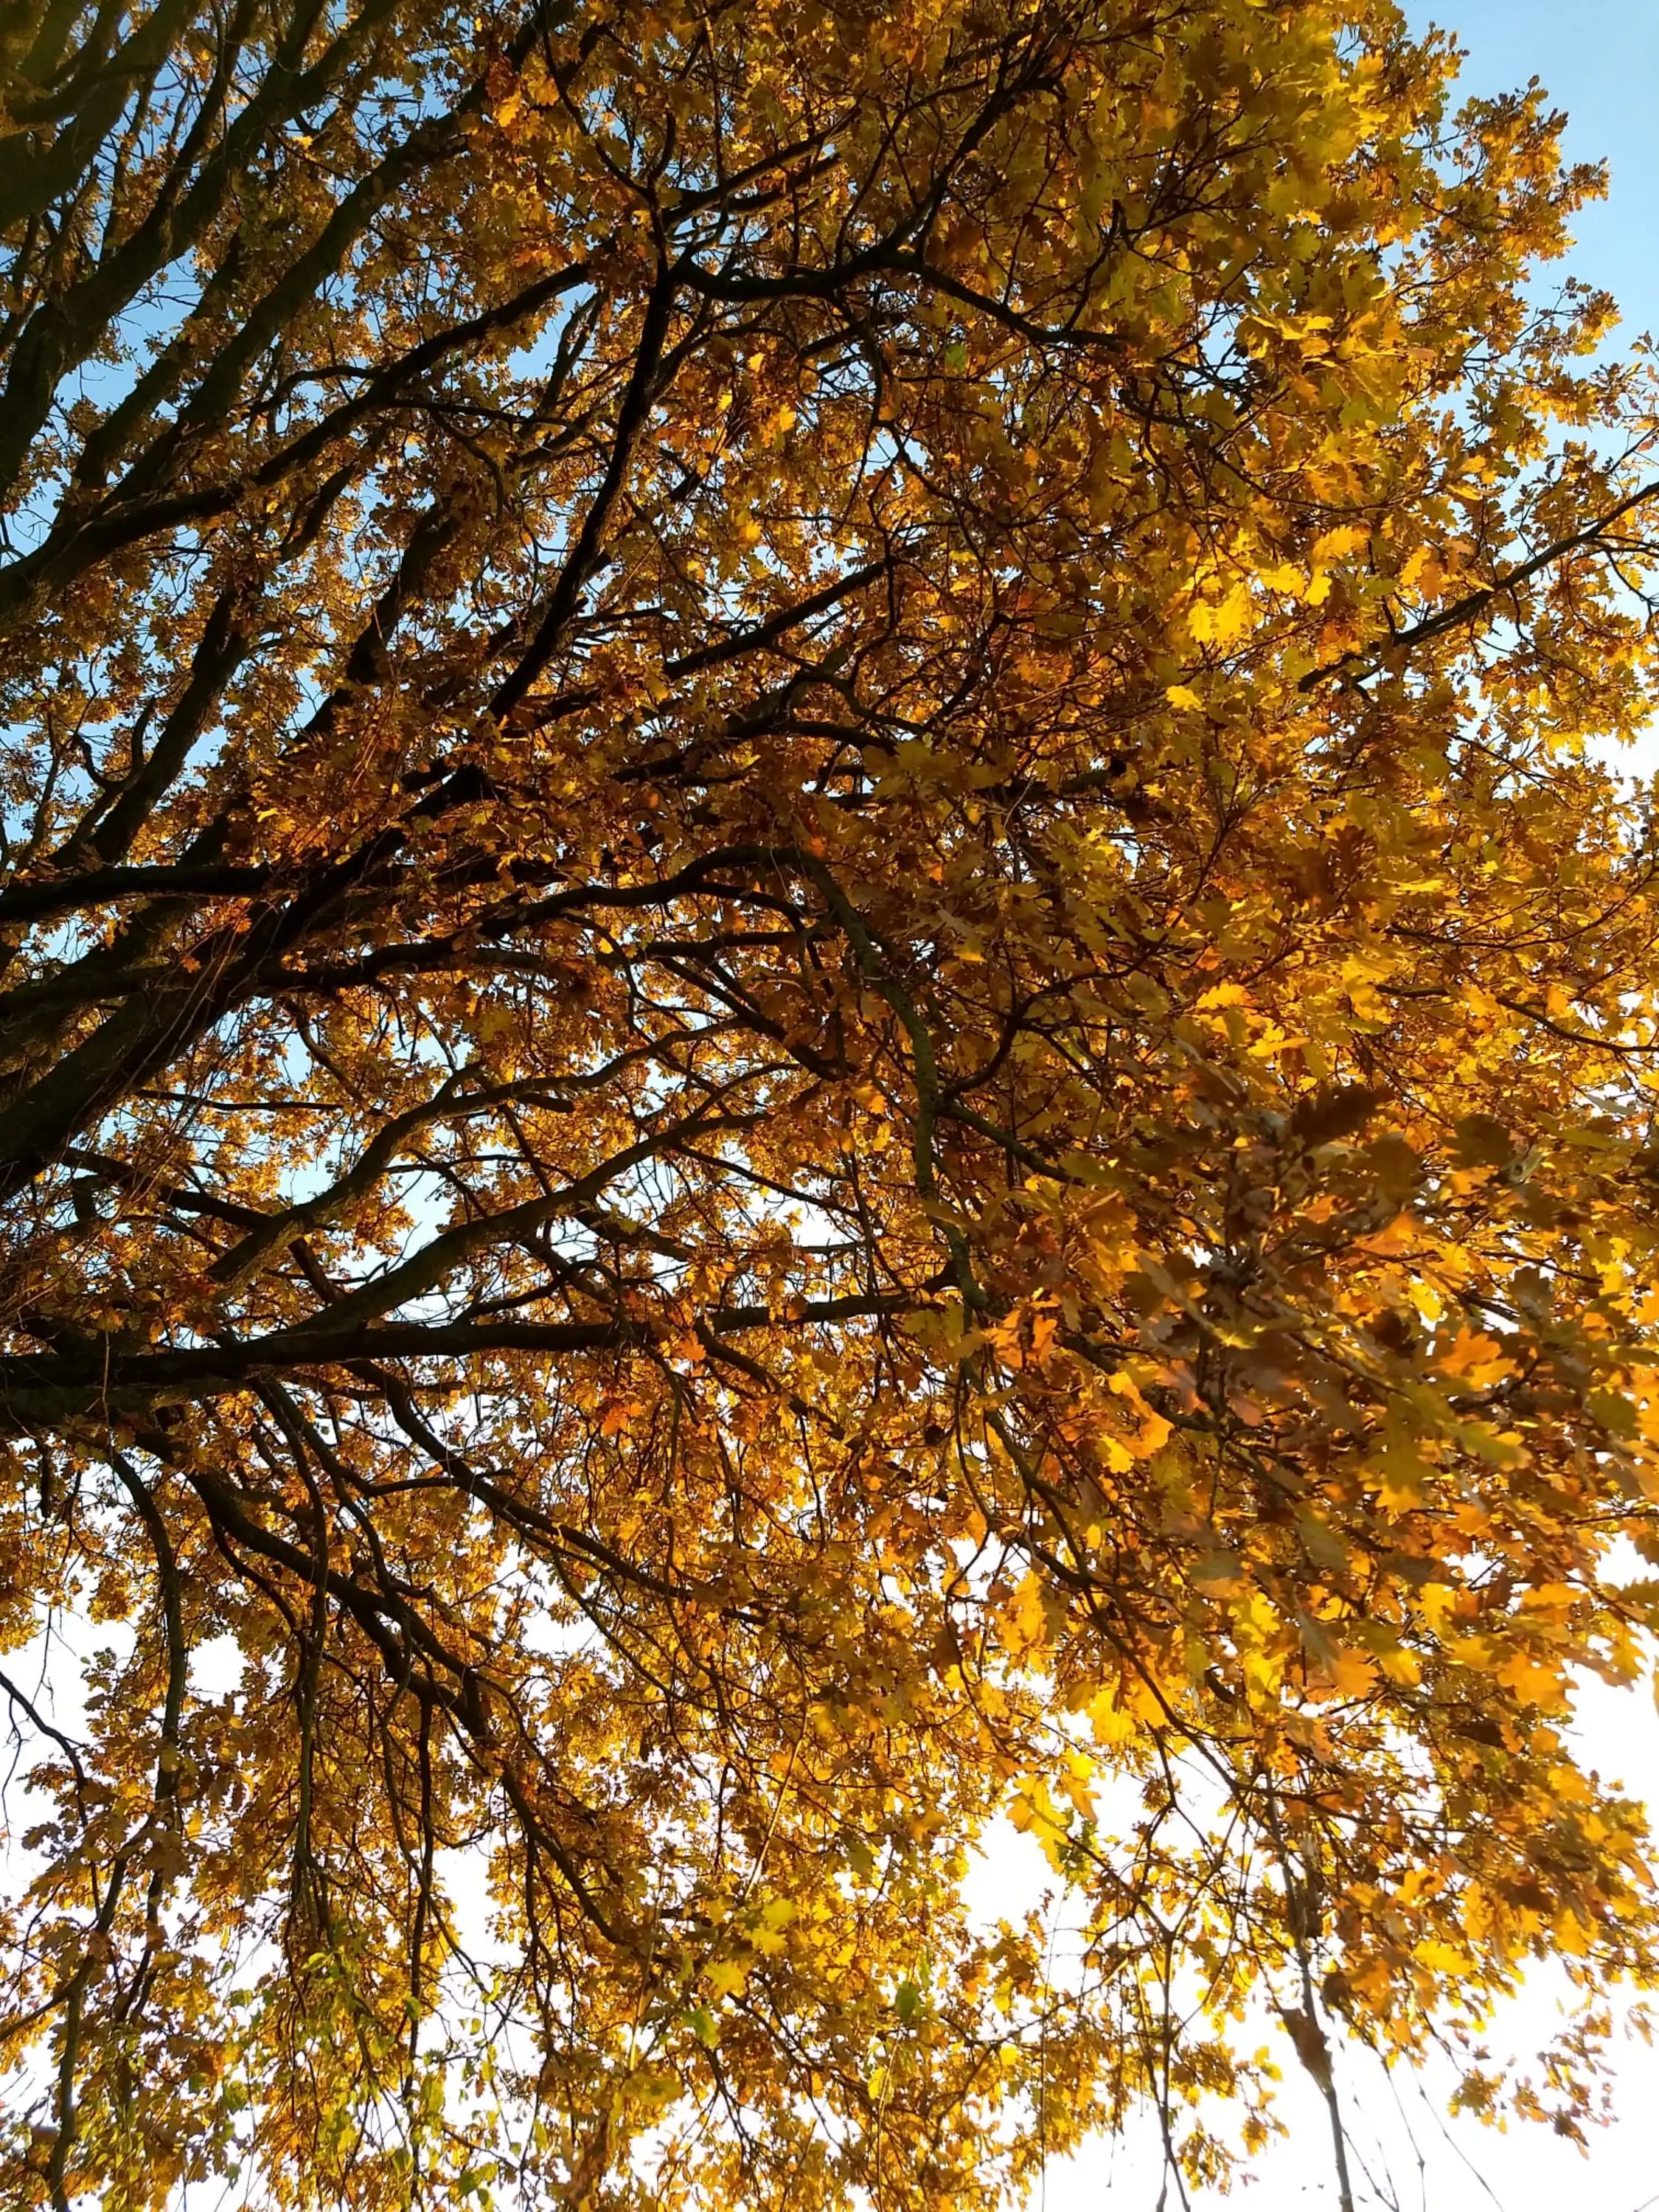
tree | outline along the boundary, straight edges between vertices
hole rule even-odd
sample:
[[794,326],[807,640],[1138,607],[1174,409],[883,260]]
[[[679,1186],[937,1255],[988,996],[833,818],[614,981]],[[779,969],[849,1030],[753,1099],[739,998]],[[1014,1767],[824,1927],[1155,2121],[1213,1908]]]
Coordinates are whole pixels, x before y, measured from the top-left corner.
[[[1571,2132],[1592,2100],[1601,1992],[1659,1968],[1640,1814],[1577,1766],[1563,1735],[1575,1668],[1633,1680],[1656,1623],[1656,1460],[1655,822],[1610,760],[1652,697],[1648,370],[1595,361],[1611,302],[1535,284],[1597,176],[1565,168],[1541,93],[1450,110],[1451,44],[1409,39],[1389,0],[472,0],[18,1],[4,24],[3,769],[0,1678],[27,1782],[1,1922],[11,2203],[142,2208],[240,2161],[261,2203],[971,2209],[1147,2098],[1183,2176],[1223,2163],[1207,2100],[1232,2098],[1259,2142],[1268,2084],[1243,2008],[1267,2005],[1332,2102],[1331,2038],[1465,2047],[1529,1956],[1565,1950],[1589,2008],[1541,2103]],[[1052,1969],[1040,1917],[990,1928],[963,1900],[971,1849],[1004,1814],[1042,1842],[1082,1930],[1075,1972]],[[487,1868],[489,1938],[456,1903]]]

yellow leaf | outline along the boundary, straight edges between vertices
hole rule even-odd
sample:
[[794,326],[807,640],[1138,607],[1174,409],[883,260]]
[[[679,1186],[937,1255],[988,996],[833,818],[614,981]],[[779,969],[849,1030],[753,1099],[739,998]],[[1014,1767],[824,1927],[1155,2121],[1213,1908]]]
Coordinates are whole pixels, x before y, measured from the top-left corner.
[[1190,634],[1196,641],[1224,646],[1243,635],[1250,626],[1252,609],[1249,586],[1242,582],[1235,585],[1219,602],[1201,601],[1190,610],[1188,619]]

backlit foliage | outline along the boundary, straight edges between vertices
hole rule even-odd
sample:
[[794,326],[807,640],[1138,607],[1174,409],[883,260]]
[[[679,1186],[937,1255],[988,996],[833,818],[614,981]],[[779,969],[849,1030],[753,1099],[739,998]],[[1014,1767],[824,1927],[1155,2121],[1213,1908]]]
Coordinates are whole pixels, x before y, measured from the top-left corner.
[[[1658,1928],[1638,1813],[1576,1766],[1565,1737],[1575,1669],[1634,1680],[1654,1613],[1656,1457],[1655,823],[1608,759],[1649,713],[1644,370],[1593,365],[1611,306],[1549,276],[1594,175],[1565,170],[1541,94],[1457,109],[1448,44],[1411,41],[1389,0],[12,0],[2,24],[0,754],[0,1684],[21,1747],[0,1942],[6,2202],[137,2209],[240,2165],[254,2203],[972,2211],[1149,2100],[1188,2178],[1261,2138],[1273,2047],[1327,2087],[1339,2032],[1401,2057],[1461,2040],[1480,2106],[1481,2019],[1531,1955],[1565,1953],[1589,2010],[1528,2101],[1573,2131],[1592,2103],[1600,1991],[1653,1973]],[[1041,1911],[1000,1924],[963,1901],[975,1839],[1006,1816],[1043,1847],[1079,1938],[1057,1964]]]

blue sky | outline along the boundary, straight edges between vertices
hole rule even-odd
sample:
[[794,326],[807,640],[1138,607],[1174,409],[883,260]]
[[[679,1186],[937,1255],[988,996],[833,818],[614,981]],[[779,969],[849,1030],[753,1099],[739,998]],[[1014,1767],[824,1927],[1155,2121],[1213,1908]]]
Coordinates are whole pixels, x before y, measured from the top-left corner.
[[1613,170],[1609,198],[1581,215],[1571,270],[1613,293],[1625,311],[1625,337],[1648,331],[1659,339],[1659,0],[1445,0],[1436,7],[1407,4],[1407,14],[1419,28],[1433,22],[1453,30],[1468,53],[1462,79],[1472,91],[1487,94],[1518,88],[1535,75],[1569,118],[1565,144],[1572,159],[1606,160]]

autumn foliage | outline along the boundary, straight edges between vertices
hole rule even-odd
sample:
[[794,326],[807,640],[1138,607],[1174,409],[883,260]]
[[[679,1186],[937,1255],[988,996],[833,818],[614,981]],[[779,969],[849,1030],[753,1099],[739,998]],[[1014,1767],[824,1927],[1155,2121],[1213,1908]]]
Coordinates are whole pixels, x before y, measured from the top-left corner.
[[[1647,369],[1596,365],[1611,303],[1542,273],[1595,176],[1565,170],[1541,94],[1455,109],[1450,46],[1411,40],[1383,0],[14,0],[0,26],[0,471],[8,520],[0,584],[0,1693],[19,1745],[0,1929],[5,2202],[135,2212],[239,2164],[254,2203],[971,2212],[1147,2101],[1189,2179],[1267,2125],[1266,2042],[1330,2090],[1336,2045],[1468,2051],[1467,2102],[1511,2095],[1475,2057],[1485,2013],[1534,1954],[1565,1954],[1589,2009],[1528,2106],[1576,2129],[1592,2100],[1601,1991],[1659,1972],[1659,1917],[1638,1810],[1577,1766],[1565,1735],[1577,1671],[1634,1680],[1659,1610],[1659,1145],[1654,1144],[1658,827],[1616,757],[1651,702]],[[1079,1937],[1060,1972],[1042,1920],[963,1901],[976,1838],[1008,1820],[1043,1846]]]

